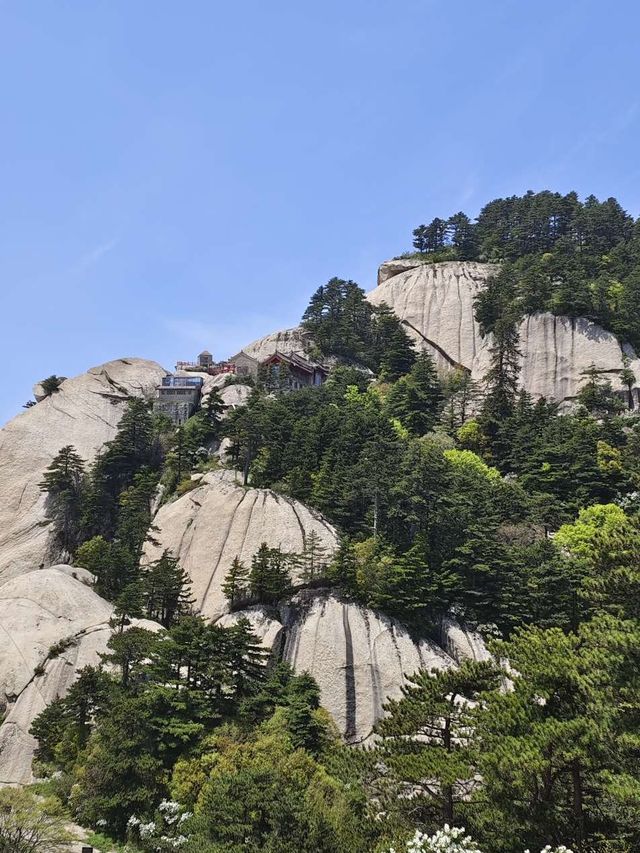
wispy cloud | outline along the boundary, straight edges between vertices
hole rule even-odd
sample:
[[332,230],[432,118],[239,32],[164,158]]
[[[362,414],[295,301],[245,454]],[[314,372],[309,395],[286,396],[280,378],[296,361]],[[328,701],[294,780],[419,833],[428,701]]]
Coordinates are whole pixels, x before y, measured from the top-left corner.
[[106,255],[112,251],[118,244],[119,238],[113,238],[99,245],[82,255],[76,262],[71,265],[70,272],[83,272],[91,268]]

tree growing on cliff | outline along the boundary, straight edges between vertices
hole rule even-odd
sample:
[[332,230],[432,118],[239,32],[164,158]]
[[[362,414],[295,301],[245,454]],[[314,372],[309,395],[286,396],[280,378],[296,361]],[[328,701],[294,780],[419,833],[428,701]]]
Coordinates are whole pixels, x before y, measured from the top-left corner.
[[252,559],[251,568],[249,576],[249,589],[252,597],[262,603],[274,603],[285,596],[291,590],[290,563],[288,556],[278,548],[270,548],[264,541]]
[[166,548],[161,557],[147,566],[144,570],[142,576],[144,593],[146,600],[146,612],[147,618],[157,621],[165,628],[169,628],[183,615],[190,612],[194,601],[191,595],[191,582],[186,572],[180,567],[178,559],[173,557]]
[[222,585],[222,591],[228,601],[232,610],[236,604],[246,598],[249,588],[249,572],[247,568],[240,560],[236,555],[226,575]]
[[314,530],[306,534],[302,552],[295,557],[295,563],[301,579],[304,583],[311,583],[325,576],[328,562],[328,548],[323,544],[319,534]]
[[399,319],[387,305],[383,303],[375,308],[373,315],[372,340],[372,356],[368,361],[368,366],[380,373],[381,377],[387,381],[394,381],[411,370],[416,358],[413,342],[403,327]]
[[399,420],[412,433],[419,436],[425,434],[434,427],[438,419],[440,406],[443,398],[442,387],[430,355],[425,351],[419,354],[408,375],[401,378],[393,385],[387,397],[386,406],[390,415]]
[[499,441],[500,427],[513,413],[517,396],[521,353],[519,346],[518,314],[507,314],[494,323],[493,338],[489,351],[490,355],[490,367],[484,377],[485,393],[480,415],[479,422],[485,433],[493,443],[492,450],[498,458],[502,458],[508,450]]
[[71,444],[60,449],[45,472],[39,486],[41,491],[46,492],[48,518],[53,522],[58,543],[63,551],[72,554],[80,540],[81,536],[85,469],[83,461]]
[[58,391],[64,379],[63,377],[59,377],[55,375],[51,375],[40,382],[40,384],[44,393],[45,397],[51,396]]
[[377,747],[380,757],[392,775],[399,797],[425,825],[434,827],[446,823],[450,824],[464,813],[464,805],[478,784],[476,776],[478,759],[472,724],[472,705],[483,692],[498,684],[494,665],[487,662],[464,661],[458,669],[421,671],[413,675],[402,689],[402,699],[389,701],[385,707],[387,715],[376,727],[381,739]]

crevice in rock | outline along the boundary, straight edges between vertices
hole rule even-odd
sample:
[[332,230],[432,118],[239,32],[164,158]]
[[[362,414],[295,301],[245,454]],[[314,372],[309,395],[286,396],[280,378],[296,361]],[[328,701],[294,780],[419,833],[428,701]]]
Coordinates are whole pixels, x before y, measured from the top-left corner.
[[347,741],[351,741],[357,735],[356,720],[356,692],[354,662],[354,653],[351,629],[349,619],[348,607],[343,604],[343,625],[345,641],[345,713],[346,715],[344,736]]
[[248,493],[248,490],[245,490],[230,516],[230,519],[227,526],[216,564],[212,571],[211,575],[206,588],[203,594],[200,604],[200,609],[202,609],[209,593],[216,573],[220,565],[229,536],[234,523],[235,515]]

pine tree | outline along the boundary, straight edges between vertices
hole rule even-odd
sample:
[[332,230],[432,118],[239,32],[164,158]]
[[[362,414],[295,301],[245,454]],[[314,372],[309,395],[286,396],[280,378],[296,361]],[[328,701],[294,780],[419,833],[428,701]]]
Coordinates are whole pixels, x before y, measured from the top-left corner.
[[155,421],[146,403],[137,397],[128,401],[126,409],[118,425],[116,437],[105,445],[92,467],[83,521],[89,535],[102,535],[109,539],[113,537],[117,527],[120,495],[132,485],[137,475],[145,469],[157,473],[161,463],[161,455],[155,430]]
[[398,784],[400,792],[414,794],[406,803],[426,822],[438,821],[451,824],[459,818],[475,782],[478,757],[473,740],[472,709],[470,702],[476,701],[481,693],[496,684],[495,668],[491,663],[466,661],[457,669],[422,671],[413,675],[402,689],[402,699],[389,701],[385,707],[387,715],[376,727],[381,739],[377,748],[383,761]]
[[431,253],[439,251],[445,248],[447,236],[447,228],[448,224],[446,221],[436,217],[427,225],[421,225],[413,231],[414,237],[413,245],[419,251],[423,253]]
[[53,394],[58,392],[64,379],[63,377],[59,377],[55,375],[51,375],[40,382],[42,388],[46,397],[52,396]]
[[200,412],[203,420],[216,435],[222,419],[222,418],[227,407],[222,398],[219,389],[213,387],[208,393],[206,398],[201,407]]
[[222,591],[229,603],[231,610],[239,602],[246,598],[248,592],[249,572],[246,566],[240,561],[237,555],[233,561],[226,575],[222,585]]
[[258,551],[253,557],[249,577],[249,587],[251,596],[260,602],[267,603],[274,603],[285,596],[291,590],[291,584],[288,559],[280,549],[269,548],[266,543],[262,543]]
[[57,540],[63,551],[72,554],[80,539],[85,470],[83,461],[72,445],[67,445],[60,450],[45,472],[39,486],[41,490],[47,494],[47,503],[48,517],[54,524]]
[[447,374],[442,383],[443,403],[441,418],[443,425],[452,436],[463,426],[472,415],[477,401],[480,396],[480,390],[477,381],[473,380],[470,372],[464,369],[457,369]]
[[146,629],[138,627],[131,627],[121,633],[113,633],[107,644],[109,651],[99,655],[104,664],[116,666],[120,671],[120,682],[123,688],[129,687],[132,679],[142,677],[142,662],[148,658],[153,648],[158,642],[157,636],[152,632]]
[[187,574],[179,565],[178,559],[170,555],[169,551],[165,550],[160,558],[148,566],[144,571],[143,578],[146,601],[147,617],[159,622],[164,628],[169,628],[183,615],[189,612],[194,601],[190,593],[191,582]]
[[386,401],[386,406],[390,415],[396,418],[415,435],[424,435],[434,427],[438,419],[440,406],[443,398],[442,387],[430,354],[423,350],[418,356],[409,374],[396,382],[390,391]]
[[151,507],[156,494],[158,477],[154,471],[142,470],[134,476],[133,484],[119,494],[119,510],[115,538],[122,547],[128,550],[132,557],[132,563],[137,566],[140,560],[144,543],[148,539],[151,525]]
[[115,566],[114,549],[111,543],[101,536],[95,536],[83,543],[77,550],[74,561],[77,566],[86,569],[96,577],[96,590],[104,597],[111,598],[115,588]]
[[582,373],[586,378],[584,385],[580,389],[577,396],[579,403],[591,414],[597,417],[610,417],[615,414],[619,414],[624,408],[624,403],[613,390],[610,380],[602,378],[601,374],[593,364]]
[[447,219],[447,241],[456,249],[458,258],[465,260],[469,260],[476,257],[477,251],[475,229],[468,216],[461,211]]
[[[632,779],[616,781],[624,749],[616,753],[618,715],[615,711],[620,701],[619,675],[629,676],[621,650],[634,642],[625,627],[608,621],[584,625],[577,634],[566,634],[558,629],[531,628],[518,631],[509,642],[495,644],[495,657],[509,661],[509,690],[486,693],[484,706],[476,713],[474,723],[478,741],[479,771],[484,781],[482,798],[487,808],[485,820],[490,842],[503,849],[495,830],[512,839],[515,847],[542,845],[561,838],[577,850],[589,849],[596,838],[623,837],[624,808],[616,818],[610,811],[612,801]],[[638,695],[635,683],[626,698]]]
[[249,695],[255,694],[265,680],[265,663],[270,653],[259,640],[254,633],[249,620],[245,618],[241,618],[225,631],[225,665],[228,670],[230,683],[232,687],[234,702]]
[[369,366],[378,371],[386,381],[394,381],[409,371],[414,363],[416,357],[413,342],[403,327],[399,319],[387,305],[383,303],[375,308],[373,319],[372,339],[373,361],[369,360]]
[[327,575],[331,582],[346,591],[352,593],[356,591],[357,587],[357,559],[352,544],[348,538],[342,538],[337,549],[327,569]]
[[634,404],[633,389],[636,384],[636,377],[633,371],[630,367],[630,361],[629,356],[625,353],[622,358],[623,367],[620,373],[620,381],[627,390],[627,407],[630,411],[634,409]]
[[304,583],[311,583],[325,576],[327,564],[327,547],[322,544],[322,541],[317,531],[313,530],[305,535],[303,550],[296,560],[300,579]]
[[317,683],[309,673],[304,673],[294,677],[289,682],[286,693],[286,715],[287,725],[294,748],[303,749],[316,756],[320,753],[327,740],[326,728],[316,712],[320,706],[320,691]]
[[250,396],[247,404],[231,412],[225,423],[225,435],[230,438],[232,444],[230,454],[232,461],[236,467],[243,471],[243,485],[248,485],[251,467],[261,445],[267,412],[264,401],[255,389]]
[[370,353],[372,305],[365,299],[365,293],[355,282],[332,278],[327,284],[317,289],[303,315],[302,325],[309,334],[322,355],[336,355],[360,361],[367,364]]
[[480,415],[479,422],[485,432],[493,442],[492,449],[498,459],[504,458],[508,449],[496,441],[502,424],[513,412],[517,396],[521,353],[518,347],[519,342],[518,319],[515,315],[511,314],[496,320],[493,331],[493,339],[489,349],[490,357],[490,367],[484,377],[485,393]]
[[133,618],[141,618],[144,616],[145,596],[145,590],[141,580],[136,580],[126,585],[114,601],[114,612],[109,624],[118,630],[121,634]]

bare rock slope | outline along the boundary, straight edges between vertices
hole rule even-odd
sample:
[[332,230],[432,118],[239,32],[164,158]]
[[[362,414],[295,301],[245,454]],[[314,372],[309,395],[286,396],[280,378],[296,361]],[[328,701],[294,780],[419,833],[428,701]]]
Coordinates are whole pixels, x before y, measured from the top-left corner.
[[336,533],[330,524],[302,504],[266,489],[245,488],[236,482],[232,471],[206,473],[197,487],[180,498],[161,507],[154,520],[154,542],[146,545],[143,560],[156,560],[166,548],[177,558],[192,580],[192,590],[197,606],[206,617],[217,617],[226,611],[226,602],[221,587],[229,567],[236,556],[248,566],[261,544],[265,542],[271,547],[281,547],[283,551],[299,552],[303,549],[305,536],[315,531],[325,546],[332,550],[336,544]]
[[[36,743],[28,731],[35,717],[54,699],[65,694],[83,666],[99,664],[99,654],[106,650],[111,631],[108,623],[113,611],[112,605],[102,599],[85,583],[91,576],[82,569],[75,569],[69,566],[55,566],[22,574],[7,581],[0,588],[0,711],[6,711],[0,730],[0,784],[29,783],[32,779],[31,764]],[[153,622],[137,621],[142,627],[157,628]]]
[[371,735],[374,725],[383,715],[383,705],[389,698],[398,698],[407,677],[421,669],[442,669],[455,666],[464,658],[483,660],[489,656],[480,636],[450,620],[443,620],[439,644],[427,639],[414,640],[400,622],[356,604],[347,602],[329,592],[301,592],[278,613],[261,608],[252,608],[241,613],[223,617],[223,625],[242,615],[247,617],[264,644],[290,663],[297,672],[310,672],[320,687],[322,705],[330,712],[343,736],[352,743],[365,741]]
[[294,327],[272,333],[261,338],[244,347],[243,351],[254,358],[262,360],[273,354],[276,350],[282,353],[299,352],[304,352],[308,349],[309,342],[305,332],[299,327]]
[[112,439],[128,398],[133,395],[150,396],[166,371],[155,362],[131,358],[109,362],[63,382],[58,392],[44,399],[9,422],[0,432],[0,581],[48,562],[49,533],[45,521],[44,498],[38,487],[43,473],[61,447],[72,444],[83,459],[90,462],[104,442]]
[[[474,318],[473,299],[497,268],[495,265],[470,262],[423,263],[418,260],[401,259],[387,262],[379,268],[378,286],[367,295],[372,304],[387,303],[404,322],[418,344],[432,352],[441,370],[461,365],[472,371],[474,378],[480,380],[487,370],[491,337],[482,338]],[[547,312],[525,317],[520,328],[520,346],[522,354],[521,384],[536,398],[542,396],[562,401],[575,396],[584,377],[583,373],[592,364],[610,378],[614,387],[621,389],[619,374],[622,367],[623,349],[614,335],[588,320],[553,316]],[[629,347],[625,352],[631,359],[631,367],[640,377],[640,361]]]

